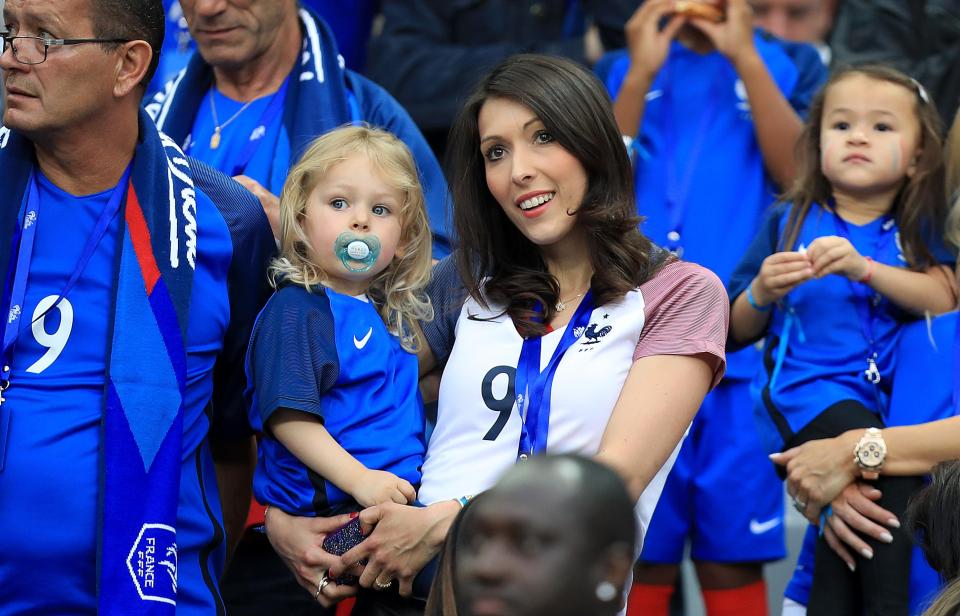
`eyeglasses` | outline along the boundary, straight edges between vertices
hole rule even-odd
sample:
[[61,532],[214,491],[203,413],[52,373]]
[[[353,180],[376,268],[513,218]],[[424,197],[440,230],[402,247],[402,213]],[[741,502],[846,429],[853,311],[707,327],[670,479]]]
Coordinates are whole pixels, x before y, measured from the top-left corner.
[[111,38],[93,38],[57,39],[28,36],[11,36],[4,34],[0,36],[3,42],[2,54],[10,47],[15,59],[22,64],[33,65],[41,64],[46,60],[49,47],[54,46],[65,46],[90,43],[128,43],[131,39]]

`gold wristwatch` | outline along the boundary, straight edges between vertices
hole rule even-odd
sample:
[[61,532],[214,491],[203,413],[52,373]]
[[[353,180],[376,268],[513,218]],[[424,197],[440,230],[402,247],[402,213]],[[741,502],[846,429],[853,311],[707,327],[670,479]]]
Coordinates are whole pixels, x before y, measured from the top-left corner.
[[887,448],[879,428],[872,427],[867,429],[856,445],[853,452],[854,462],[861,471],[864,480],[875,480],[879,477],[887,452]]

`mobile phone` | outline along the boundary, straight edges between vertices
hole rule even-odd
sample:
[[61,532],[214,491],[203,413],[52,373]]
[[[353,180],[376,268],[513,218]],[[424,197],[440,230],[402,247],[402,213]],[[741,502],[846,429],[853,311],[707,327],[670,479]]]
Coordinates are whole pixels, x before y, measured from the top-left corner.
[[[322,544],[323,549],[327,552],[338,556],[342,555],[360,543],[365,539],[362,530],[359,515],[341,527],[329,534],[324,540]],[[356,585],[358,582],[358,578],[350,573],[333,579],[337,585]]]

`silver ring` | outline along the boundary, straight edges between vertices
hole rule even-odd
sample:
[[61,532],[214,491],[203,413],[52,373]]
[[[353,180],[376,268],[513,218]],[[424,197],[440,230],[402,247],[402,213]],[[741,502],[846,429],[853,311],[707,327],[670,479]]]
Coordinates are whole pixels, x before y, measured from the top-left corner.
[[793,505],[794,509],[802,515],[805,514],[807,507],[808,503],[802,501],[795,497],[793,499]]
[[378,577],[373,584],[374,589],[379,591],[383,591],[387,590],[391,588],[393,583],[391,579],[385,582],[380,581]]
[[315,600],[319,601],[319,598],[323,591],[326,586],[330,584],[330,580],[328,576],[325,572],[319,581],[317,591],[315,594]]

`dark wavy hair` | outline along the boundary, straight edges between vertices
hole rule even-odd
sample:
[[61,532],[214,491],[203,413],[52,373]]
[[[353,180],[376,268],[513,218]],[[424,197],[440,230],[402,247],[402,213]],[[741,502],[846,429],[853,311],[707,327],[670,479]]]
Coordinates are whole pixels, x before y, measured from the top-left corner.
[[902,87],[914,95],[915,109],[920,127],[920,149],[915,172],[905,183],[895,198],[892,213],[898,225],[903,255],[911,269],[921,271],[938,263],[923,238],[943,234],[946,214],[946,203],[941,119],[932,101],[919,83],[896,69],[881,64],[865,64],[840,69],[833,74],[812,101],[808,119],[797,145],[798,174],[794,184],[782,197],[791,207],[785,230],[782,249],[791,250],[796,241],[805,218],[813,203],[826,204],[832,197],[832,188],[821,168],[820,132],[822,127],[825,97],[831,86],[852,75],[862,75],[875,80],[891,83]]
[[[457,261],[461,276],[471,296],[485,307],[490,303],[503,307],[523,337],[544,335],[559,297],[559,282],[548,271],[539,249],[516,228],[488,190],[478,128],[478,114],[484,103],[491,98],[510,99],[530,109],[561,146],[573,155],[585,169],[588,179],[587,191],[577,213],[577,225],[586,231],[594,274],[590,283],[597,306],[616,300],[652,277],[663,260],[653,259],[654,246],[639,230],[640,220],[635,203],[632,168],[604,88],[592,74],[573,61],[541,55],[524,54],[507,58],[480,81],[451,128],[446,163],[454,200],[454,221],[460,244]],[[545,309],[537,315],[532,308],[538,301]]]
[[938,464],[931,472],[931,483],[914,495],[908,507],[906,515],[908,525],[914,532],[918,543],[931,567],[940,574],[946,582],[960,579],[960,461],[954,460]]

